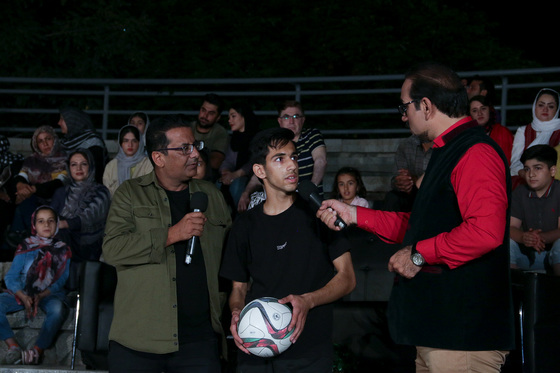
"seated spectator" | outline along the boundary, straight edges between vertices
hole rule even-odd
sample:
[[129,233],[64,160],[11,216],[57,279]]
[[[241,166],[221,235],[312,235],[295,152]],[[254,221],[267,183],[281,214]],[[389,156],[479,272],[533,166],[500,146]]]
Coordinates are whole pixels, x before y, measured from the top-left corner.
[[232,132],[225,158],[219,170],[220,171],[219,186],[234,215],[237,211],[238,202],[252,174],[252,165],[250,162],[250,144],[252,139],[259,129],[259,125],[258,120],[252,109],[247,105],[243,103],[234,103],[229,110],[229,118],[228,122],[231,128]]
[[432,141],[422,141],[418,135],[413,135],[401,141],[399,144],[395,154],[395,162],[396,172],[391,181],[391,190],[386,195],[383,204],[383,210],[407,212],[411,211],[419,184],[423,176],[432,154]]
[[369,203],[367,199],[367,191],[363,182],[360,172],[356,169],[352,167],[341,167],[335,176],[332,190],[336,193],[334,198],[347,204],[369,208]]
[[115,158],[108,163],[103,174],[103,183],[109,190],[112,196],[118,187],[126,180],[147,174],[154,169],[144,150],[144,144],[139,129],[132,125],[125,125],[119,132],[118,140],[119,146],[118,152]]
[[[0,215],[0,235],[1,239],[0,243],[1,249],[9,249],[5,242],[5,237],[7,228],[12,222],[15,210],[15,188],[14,177],[20,170],[25,157],[21,154],[11,152],[9,139],[5,136],[0,134],[0,211],[3,211]],[[0,261],[10,261],[13,256],[13,250],[4,250],[0,252]]]
[[[493,82],[489,77],[476,75],[465,80],[467,81],[465,86],[469,100],[476,96],[481,96],[486,97],[487,104],[494,106],[499,102],[496,92],[495,86]],[[501,112],[494,108],[494,116],[497,124],[501,122]]]
[[9,240],[15,248],[22,239],[28,236],[31,228],[31,215],[39,205],[48,205],[55,191],[63,186],[68,179],[66,168],[66,155],[61,149],[58,137],[51,126],[41,126],[35,130],[31,141],[32,155],[26,157],[19,172],[14,178],[16,189],[15,201],[17,205],[10,230]]
[[497,102],[497,99],[494,84],[490,78],[486,76],[475,75],[467,79],[465,86],[469,100],[476,96],[480,95],[488,98],[489,102],[493,105]]
[[205,148],[199,149],[199,156],[197,166],[197,172],[195,176],[192,177],[196,179],[211,181],[212,177],[211,172],[209,165],[209,151]]
[[486,96],[478,95],[470,99],[470,114],[473,119],[477,121],[479,125],[484,127],[487,133],[502,149],[508,161],[511,161],[511,155],[513,143],[513,135],[510,130],[498,123],[496,119],[496,111],[494,107],[490,102]]
[[[71,252],[67,244],[56,238],[58,217],[54,210],[47,206],[40,206],[32,215],[32,235],[24,240],[18,247],[12,264],[5,277],[7,292],[0,293],[0,337],[7,344],[8,350],[5,357],[5,363],[9,365],[18,364],[39,364],[44,350],[52,344],[57,333],[68,314],[68,307],[65,302],[66,296],[64,286],[69,274]],[[24,352],[17,342],[5,314],[25,309],[27,319],[34,319],[40,307],[45,312],[46,317],[33,348]]]
[[79,265],[86,260],[100,260],[103,236],[107,216],[111,200],[110,192],[105,186],[95,181],[95,168],[92,156],[88,149],[78,149],[69,155],[68,166],[71,182],[64,188],[58,189],[53,198],[51,205],[60,216],[59,227],[59,237],[71,247],[73,260],[68,287],[72,290],[76,286]]
[[208,165],[212,175],[212,181],[215,182],[219,177],[219,169],[225,158],[225,154],[227,150],[228,142],[228,134],[226,129],[220,124],[221,114],[225,106],[223,99],[218,95],[214,93],[208,93],[203,97],[199,112],[196,120],[189,123],[195,135],[195,140],[204,142],[204,147],[208,149],[209,153],[209,160]]
[[104,169],[109,160],[107,149],[104,140],[96,131],[92,121],[89,115],[81,110],[73,107],[68,106],[60,109],[60,119],[58,123],[64,136],[61,140],[62,149],[68,154],[78,149],[88,149],[92,154],[95,166],[95,179],[98,183],[102,183]]
[[146,144],[145,133],[150,124],[150,121],[148,115],[144,112],[135,112],[129,117],[127,125],[128,124],[137,127],[140,132],[143,143]]
[[560,275],[560,181],[554,179],[556,171],[557,153],[550,145],[539,144],[528,148],[522,155],[520,159],[524,166],[526,184],[518,186],[512,196],[510,226],[510,267],[526,270],[543,270],[552,268],[555,275]]
[[[4,170],[7,166],[15,165],[19,166],[14,170],[18,172],[25,157],[22,154],[10,152],[10,143],[8,138],[4,135],[0,134],[0,170]],[[17,174],[17,172],[12,172],[13,174]]]
[[524,167],[520,160],[522,153],[529,147],[539,144],[547,144],[554,147],[560,143],[560,122],[558,110],[559,97],[557,92],[551,89],[546,88],[539,91],[534,101],[532,108],[532,112],[533,120],[529,125],[525,125],[518,128],[515,134],[512,149],[511,164],[510,168],[512,177],[512,187],[514,188],[521,183],[524,183]]

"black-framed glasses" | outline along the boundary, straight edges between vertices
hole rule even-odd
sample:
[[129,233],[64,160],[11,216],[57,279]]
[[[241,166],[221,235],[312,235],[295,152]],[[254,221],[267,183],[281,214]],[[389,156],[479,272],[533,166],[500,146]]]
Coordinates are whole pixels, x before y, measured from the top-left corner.
[[278,117],[281,119],[285,121],[287,121],[292,118],[295,120],[305,117],[302,115],[297,114],[291,115],[289,115],[285,114],[285,115]]
[[398,108],[399,113],[404,116],[405,115],[407,114],[408,105],[412,104],[413,103],[418,101],[416,100],[411,100],[410,102],[404,103],[399,105]]
[[157,149],[154,151],[167,151],[169,150],[182,151],[183,155],[187,156],[191,154],[195,148],[199,151],[203,149],[204,149],[204,141],[196,141],[192,144],[185,144],[180,147],[172,148],[167,148]]

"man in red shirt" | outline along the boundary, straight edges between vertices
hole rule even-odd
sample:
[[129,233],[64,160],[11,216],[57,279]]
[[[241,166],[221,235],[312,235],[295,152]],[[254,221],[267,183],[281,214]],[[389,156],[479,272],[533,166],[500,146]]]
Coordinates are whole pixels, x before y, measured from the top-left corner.
[[417,346],[416,372],[441,372],[500,371],[508,351],[514,347],[514,327],[508,264],[510,178],[507,171],[508,163],[500,148],[468,115],[468,98],[459,78],[452,70],[442,65],[429,63],[417,66],[407,73],[401,91],[402,104],[398,107],[404,121],[408,122],[412,133],[427,141],[433,141],[433,152],[411,213],[379,211],[345,205],[333,200],[324,201],[317,215],[330,227],[335,230],[333,210],[344,221],[376,234],[386,241],[404,245],[391,258],[388,266],[396,275],[388,310],[390,332],[396,343]]

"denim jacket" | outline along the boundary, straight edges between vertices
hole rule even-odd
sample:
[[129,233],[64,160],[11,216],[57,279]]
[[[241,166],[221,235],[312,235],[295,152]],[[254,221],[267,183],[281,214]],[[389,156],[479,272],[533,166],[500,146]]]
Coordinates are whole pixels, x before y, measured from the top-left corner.
[[[152,172],[144,176],[128,180],[121,185],[114,194],[106,225],[103,247],[103,256],[106,262],[116,267],[118,278],[118,282],[115,296],[113,320],[109,338],[133,350],[160,354],[178,351],[178,340],[177,298],[175,281],[176,273],[176,263],[173,245],[166,248],[167,233],[172,224],[169,202],[165,190],[158,185],[155,173]],[[218,274],[225,237],[231,225],[231,216],[221,192],[211,183],[201,180],[192,179],[189,183],[190,194],[203,190],[208,196],[208,209],[204,212],[207,219],[200,240],[206,267],[212,325],[215,332],[224,336],[220,321],[221,310],[223,305],[218,288]]]
[[[16,292],[25,289],[27,272],[40,251],[39,249],[30,251],[16,255],[14,258],[9,270],[5,276],[5,282],[8,289],[15,294]],[[64,299],[66,292],[64,286],[69,276],[70,260],[68,258],[65,269],[61,276],[54,283],[49,286],[49,289],[52,295],[62,299]]]

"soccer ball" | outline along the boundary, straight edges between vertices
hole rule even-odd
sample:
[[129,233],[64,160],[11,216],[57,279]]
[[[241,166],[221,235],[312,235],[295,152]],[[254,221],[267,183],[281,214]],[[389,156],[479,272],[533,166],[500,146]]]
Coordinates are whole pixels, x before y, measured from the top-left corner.
[[283,352],[292,344],[289,338],[293,331],[287,331],[292,318],[292,312],[290,307],[286,305],[278,303],[277,298],[267,297],[263,297],[252,301],[245,306],[240,314],[240,319],[237,326],[238,334],[243,341],[243,346],[249,350],[252,354],[262,357],[271,357],[279,355]]

